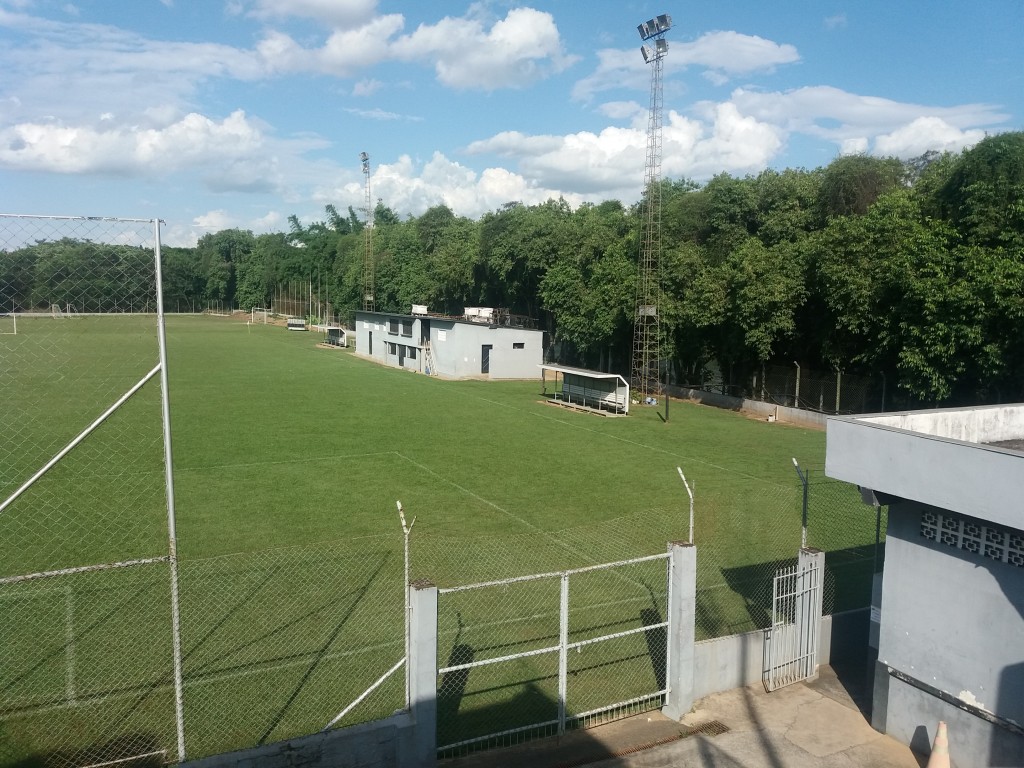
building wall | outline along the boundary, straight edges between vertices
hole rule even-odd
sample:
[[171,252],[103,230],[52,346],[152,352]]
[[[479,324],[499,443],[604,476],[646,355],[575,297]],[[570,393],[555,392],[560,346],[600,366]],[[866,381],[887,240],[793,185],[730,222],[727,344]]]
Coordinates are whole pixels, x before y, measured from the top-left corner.
[[[487,325],[432,317],[413,317],[384,313],[356,312],[356,351],[384,364],[424,372],[425,361],[421,342],[424,326],[428,327],[435,373],[450,378],[530,379],[539,377],[538,367],[543,361],[543,331],[505,327],[491,327]],[[490,345],[489,374],[481,373],[483,345]],[[393,332],[389,322],[393,319],[398,320],[397,331]],[[401,356],[396,349],[399,345],[405,348]]]
[[543,361],[543,332],[534,330],[502,327],[492,328],[487,325],[430,318],[430,333],[432,352],[438,371],[442,375],[460,378],[481,376],[482,349],[483,345],[491,345],[488,377],[492,379],[526,379],[539,377],[538,367]]
[[[423,371],[423,358],[420,341],[421,335],[420,318],[382,313],[356,312],[356,350],[358,354],[366,355],[381,363],[414,371]],[[398,321],[397,329],[393,331],[390,322],[393,319]],[[370,343],[372,334],[372,349]]]
[[1024,765],[1024,738],[967,712],[939,696],[894,677],[889,669],[999,717],[1024,725],[1024,567],[994,561],[983,555],[922,537],[922,514],[942,514],[942,510],[907,501],[892,505],[889,510],[879,638],[879,650],[873,710],[873,725],[905,743],[927,750],[927,734],[933,735],[937,717],[950,723],[950,751],[959,767]]

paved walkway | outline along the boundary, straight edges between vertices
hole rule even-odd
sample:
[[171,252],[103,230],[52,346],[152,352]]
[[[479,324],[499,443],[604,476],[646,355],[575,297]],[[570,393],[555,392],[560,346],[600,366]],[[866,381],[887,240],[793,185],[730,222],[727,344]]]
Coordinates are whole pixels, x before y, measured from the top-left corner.
[[546,739],[502,750],[496,750],[443,763],[449,768],[650,768],[919,768],[926,762],[904,746],[872,729],[861,710],[864,700],[856,681],[843,683],[830,667],[824,667],[815,682],[792,685],[768,695],[760,684],[703,698],[679,723],[653,712],[589,730],[573,732],[560,739]]

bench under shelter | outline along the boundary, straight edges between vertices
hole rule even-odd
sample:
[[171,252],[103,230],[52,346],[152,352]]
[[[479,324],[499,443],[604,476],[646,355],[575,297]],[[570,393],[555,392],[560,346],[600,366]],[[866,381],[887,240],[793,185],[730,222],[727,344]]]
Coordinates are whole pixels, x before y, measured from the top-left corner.
[[[599,412],[605,415],[625,415],[629,413],[630,397],[630,385],[621,375],[554,364],[540,364],[543,394],[552,402],[563,406]],[[552,387],[550,394],[548,390],[549,383]]]

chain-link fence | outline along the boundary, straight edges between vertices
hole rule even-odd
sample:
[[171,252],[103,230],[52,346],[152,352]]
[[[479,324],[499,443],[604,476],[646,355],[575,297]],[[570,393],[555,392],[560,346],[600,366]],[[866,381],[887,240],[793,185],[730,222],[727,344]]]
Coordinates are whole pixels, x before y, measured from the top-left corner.
[[[149,758],[161,764],[319,731],[404,656],[402,540],[398,534],[200,559],[177,556],[164,373],[166,369],[158,295],[159,223],[152,221],[0,215],[0,521],[0,765],[80,766]],[[398,674],[383,681],[341,725],[382,717],[404,706],[404,679]]]
[[[283,548],[212,557],[178,557],[168,454],[162,323],[158,310],[159,223],[153,221],[0,216],[0,607],[0,765],[68,766],[107,763],[147,755],[161,763],[242,748],[378,718],[404,707],[404,600],[402,538],[398,534]],[[695,488],[698,559],[698,639],[769,626],[772,575],[779,564],[792,560],[801,541],[803,490],[795,475],[788,485],[727,472]],[[664,562],[646,562],[611,572],[581,572],[571,577],[568,642],[579,644],[567,661],[573,716],[584,722],[603,718],[608,703],[644,708],[663,685]],[[514,535],[441,537],[420,523],[412,537],[412,578],[430,578],[441,588],[586,568],[602,563],[646,557],[690,535],[683,488],[677,505],[586,525]],[[502,588],[464,606],[452,601],[441,618],[443,668],[549,641],[560,597],[538,584]],[[868,605],[876,519],[851,487],[824,481],[815,469],[808,486],[808,544],[828,551],[826,611]],[[458,742],[480,722],[514,731],[520,709],[543,719],[553,702],[550,671],[539,655],[502,680],[495,669],[442,679],[439,707],[466,709],[469,718],[441,738]],[[597,633],[617,635],[597,644]],[[336,720],[355,701],[359,708]]]
[[884,376],[873,377],[847,373],[837,369],[826,371],[794,366],[765,365],[756,370],[747,381],[731,380],[717,373],[689,385],[695,388],[747,399],[827,414],[846,414],[884,411],[892,393],[886,393],[886,381]]
[[872,574],[881,561],[886,520],[884,508],[877,510],[862,503],[857,487],[827,478],[819,467],[800,469],[806,481],[806,521],[804,513],[804,483],[795,471],[792,483],[780,485],[753,478],[730,477],[695,489],[695,541],[698,551],[696,638],[705,639],[770,627],[772,611],[772,579],[777,570],[796,563],[796,553],[801,544],[826,552],[823,609],[826,614],[867,607],[870,603]]
[[504,745],[527,738],[589,725],[660,706],[666,693],[668,554],[662,554],[613,563],[440,590],[438,614],[438,748],[440,756],[452,757],[483,746]]
[[166,372],[157,307],[158,229],[154,221],[2,216],[0,220],[0,310],[5,315],[0,344],[0,596],[0,764],[31,758],[49,765],[83,765],[147,754],[174,761],[178,756],[180,717],[176,717],[180,679],[176,674],[172,590],[174,566],[165,465],[162,374]]

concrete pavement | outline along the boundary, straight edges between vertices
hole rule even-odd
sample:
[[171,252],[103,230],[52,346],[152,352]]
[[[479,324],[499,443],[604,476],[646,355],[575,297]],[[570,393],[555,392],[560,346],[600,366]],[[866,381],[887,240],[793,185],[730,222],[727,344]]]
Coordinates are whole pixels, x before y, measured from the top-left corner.
[[654,711],[603,726],[500,750],[494,750],[442,763],[448,768],[563,768],[586,766],[593,768],[893,768],[923,768],[926,759],[915,755],[909,748],[872,729],[861,710],[864,705],[863,692],[856,675],[840,678],[831,667],[822,667],[817,681],[792,685],[769,694],[758,684],[710,696],[696,703],[694,710],[675,723]]

